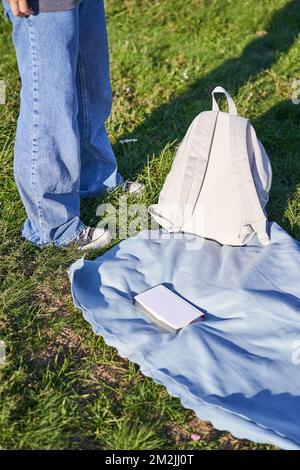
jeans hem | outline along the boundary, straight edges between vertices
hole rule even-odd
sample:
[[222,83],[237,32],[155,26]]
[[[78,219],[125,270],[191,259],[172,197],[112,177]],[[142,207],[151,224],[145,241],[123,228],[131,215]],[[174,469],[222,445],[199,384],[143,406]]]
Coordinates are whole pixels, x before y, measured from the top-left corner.
[[68,238],[62,242],[56,243],[53,244],[57,247],[60,246],[64,247],[66,246],[76,239],[77,237],[82,231],[85,227],[85,225],[82,221],[77,229],[73,234],[73,235]]
[[22,233],[22,237],[29,242],[36,246],[41,248],[43,247],[52,246],[59,247],[63,247],[69,244],[74,240],[75,240],[80,233],[85,227],[85,225],[82,221],[79,226],[75,232],[69,237],[61,242],[57,241],[52,241],[44,243],[43,242],[39,242],[40,238],[38,231],[36,231],[32,234],[28,236],[24,236]]
[[40,238],[38,231],[35,231],[32,235],[28,236],[24,236],[22,232],[22,237],[33,244],[35,244],[37,246],[41,246],[44,244],[42,243],[38,243],[38,241]]

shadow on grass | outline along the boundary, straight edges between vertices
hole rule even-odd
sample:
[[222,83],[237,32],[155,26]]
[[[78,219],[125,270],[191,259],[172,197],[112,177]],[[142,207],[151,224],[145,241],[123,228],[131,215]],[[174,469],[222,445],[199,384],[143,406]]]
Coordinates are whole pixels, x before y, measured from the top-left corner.
[[269,219],[274,220],[287,229],[294,238],[300,239],[300,227],[299,220],[294,223],[287,219],[286,213],[289,202],[295,195],[300,179],[300,161],[299,157],[300,139],[299,125],[300,121],[300,105],[296,106],[290,101],[283,101],[269,109],[266,113],[252,121],[253,124],[266,147],[272,164],[273,176],[273,180],[269,203],[267,208]]
[[[135,129],[131,136],[127,134],[123,137],[134,137],[138,139],[134,151],[137,159],[142,151],[144,152],[143,143],[149,142],[151,153],[159,154],[168,142],[183,138],[188,126],[192,120],[201,110],[210,109],[211,105],[210,93],[216,85],[221,84],[234,96],[240,88],[250,80],[254,80],[259,73],[268,69],[276,62],[279,54],[286,53],[293,44],[300,29],[300,6],[298,0],[292,0],[283,8],[275,13],[266,28],[267,35],[257,38],[247,45],[240,57],[228,60],[204,77],[196,81],[182,94],[156,109],[147,117],[143,123]],[[116,151],[122,150],[117,144]],[[136,160],[140,167],[143,162]]]

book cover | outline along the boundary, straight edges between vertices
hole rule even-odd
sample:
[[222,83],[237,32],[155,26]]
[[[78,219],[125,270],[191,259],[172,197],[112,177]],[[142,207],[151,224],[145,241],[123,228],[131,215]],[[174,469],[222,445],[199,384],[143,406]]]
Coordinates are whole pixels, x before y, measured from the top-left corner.
[[178,295],[165,286],[161,284],[145,291],[139,294],[134,297],[135,305],[142,311],[152,318],[158,325],[166,327],[170,331],[176,332],[198,319],[203,320],[204,318],[204,313],[200,310]]

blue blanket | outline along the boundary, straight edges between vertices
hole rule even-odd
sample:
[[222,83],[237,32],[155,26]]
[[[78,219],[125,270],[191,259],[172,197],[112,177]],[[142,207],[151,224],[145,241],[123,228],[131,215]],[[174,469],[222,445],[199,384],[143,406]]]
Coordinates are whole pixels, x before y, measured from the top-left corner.
[[[215,428],[229,431],[238,438],[245,438],[261,443],[270,443],[286,449],[300,449],[300,245],[275,223],[271,223],[271,245],[262,248],[255,239],[245,247],[222,246],[216,242],[187,235],[180,238],[162,231],[143,232],[122,242],[94,261],[79,259],[69,269],[74,304],[82,310],[85,318],[92,326],[95,333],[104,337],[107,344],[117,348],[120,355],[138,364],[144,374],[165,387],[171,395],[179,398],[184,407],[194,410],[199,418],[211,421]],[[206,320],[193,323],[176,334],[162,330],[135,307],[132,302],[135,295],[161,282],[206,312]]]

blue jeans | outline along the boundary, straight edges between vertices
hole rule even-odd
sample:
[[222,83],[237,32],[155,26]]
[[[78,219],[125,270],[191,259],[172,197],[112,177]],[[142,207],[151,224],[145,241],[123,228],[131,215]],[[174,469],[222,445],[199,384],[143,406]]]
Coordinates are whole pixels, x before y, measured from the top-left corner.
[[84,227],[80,217],[80,196],[88,197],[103,193],[106,189],[115,187],[123,180],[118,173],[116,160],[106,132],[105,123],[110,114],[112,101],[109,72],[109,61],[107,37],[103,0],[85,0],[78,6],[68,11],[51,13],[40,13],[27,18],[13,17],[8,3],[4,0],[5,14],[11,19],[13,26],[13,37],[22,84],[20,113],[18,121],[14,155],[14,172],[16,183],[27,213],[27,217],[22,230],[23,237],[37,245],[65,245],[71,242]]

